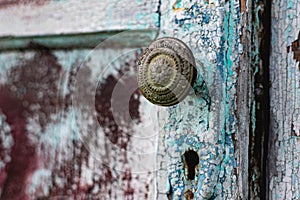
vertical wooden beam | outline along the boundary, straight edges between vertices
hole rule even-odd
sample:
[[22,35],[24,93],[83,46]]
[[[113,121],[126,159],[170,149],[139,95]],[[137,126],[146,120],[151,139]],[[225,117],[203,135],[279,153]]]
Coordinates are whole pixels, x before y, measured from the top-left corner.
[[[246,52],[251,52],[251,37],[248,26],[252,19],[252,8],[249,1],[229,1],[203,0],[197,1],[172,0],[162,2],[161,30],[159,35],[176,37],[184,41],[192,50],[196,58],[198,70],[203,79],[198,79],[205,82],[207,94],[188,98],[193,105],[182,103],[167,110],[164,133],[161,138],[159,145],[159,173],[161,179],[158,180],[159,199],[165,199],[168,193],[169,199],[207,199],[211,198],[222,199],[247,199],[249,191],[249,170],[248,161],[249,149],[250,122],[255,119],[255,115],[251,116],[253,105],[253,76],[250,57]],[[185,175],[184,153],[188,149],[192,149],[198,152],[200,157],[200,162],[197,173],[197,182],[188,181]],[[200,104],[209,98],[209,103]],[[242,63],[241,56],[246,59]]]
[[300,82],[299,57],[299,42],[300,20],[299,14],[300,10],[300,2],[297,0],[279,0],[272,3],[272,32],[270,66],[270,96],[271,100],[270,109],[270,118],[271,122],[270,129],[269,145],[268,168],[268,199],[299,199],[300,193],[300,103]]

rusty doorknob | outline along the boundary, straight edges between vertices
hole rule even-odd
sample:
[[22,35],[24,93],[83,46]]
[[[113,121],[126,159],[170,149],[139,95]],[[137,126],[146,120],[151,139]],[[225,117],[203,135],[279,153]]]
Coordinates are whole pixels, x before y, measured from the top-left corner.
[[141,56],[138,61],[137,72],[138,85],[144,97],[154,104],[164,106],[171,106],[176,104],[183,100],[188,94],[192,87],[197,75],[195,61],[195,59],[191,51],[185,43],[180,40],[175,38],[165,37],[157,40],[150,44],[149,46]]

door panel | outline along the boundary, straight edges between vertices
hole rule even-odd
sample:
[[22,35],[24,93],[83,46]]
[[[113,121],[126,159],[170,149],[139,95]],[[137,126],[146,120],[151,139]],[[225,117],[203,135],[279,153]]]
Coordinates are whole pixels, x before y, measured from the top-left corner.
[[[256,102],[254,78],[256,73],[260,73],[259,40],[261,2],[216,0],[118,1],[46,1],[37,4],[32,1],[0,1],[0,47],[2,51],[0,55],[0,124],[1,171],[0,178],[1,198],[8,199],[200,199],[252,199],[260,197],[261,168],[252,168],[254,154],[253,139],[258,130],[256,126]],[[178,104],[167,108],[153,105],[146,100],[138,89],[136,81],[136,62],[146,46],[157,37],[174,37],[183,41],[191,50],[195,56],[198,74],[196,83],[187,98]],[[191,169],[188,159],[189,154],[200,161],[196,164],[193,179],[188,174]]]
[[159,132],[158,121],[156,113],[158,108],[146,102],[137,89],[135,66],[138,49],[109,49],[54,51],[41,47],[40,50],[20,52],[1,53],[1,65],[0,107],[1,111],[1,177],[1,199],[151,199],[155,198],[154,180],[157,133]]
[[47,35],[88,33],[105,31],[122,30],[136,30],[156,28],[159,26],[159,14],[158,10],[159,6],[159,1],[155,0],[148,1],[146,0],[136,0],[138,1],[124,0],[120,1],[116,0],[91,0],[87,1],[83,0],[78,0],[74,1],[70,0],[66,1],[54,0],[32,1],[0,0],[0,36],[36,36]]
[[159,1],[155,0],[148,1],[146,0],[137,1],[125,0],[120,1],[116,0],[100,0],[57,1],[55,0],[45,1],[22,1],[0,0],[0,49],[2,50],[35,48],[31,43],[38,43],[53,49],[80,48],[93,48],[103,41],[123,31],[128,31],[127,34],[115,41],[113,45],[136,47],[145,41],[144,45],[148,42],[154,39],[157,34],[158,28],[160,26]]

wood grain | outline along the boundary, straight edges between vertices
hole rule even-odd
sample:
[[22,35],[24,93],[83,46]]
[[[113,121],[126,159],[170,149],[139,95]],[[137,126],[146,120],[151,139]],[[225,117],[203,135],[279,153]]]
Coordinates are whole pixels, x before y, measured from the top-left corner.
[[53,51],[41,46],[32,51],[20,52],[2,52],[0,56],[0,114],[0,193],[1,199],[55,199],[59,198],[68,199],[155,199],[155,188],[154,179],[157,135],[159,131],[157,115],[157,107],[147,102],[137,90],[137,82],[135,76],[135,64],[139,49],[103,49],[85,50]]
[[19,3],[8,1],[0,2],[0,36],[29,36],[63,34],[75,34],[117,30],[136,30],[156,28],[159,27],[159,14],[158,10],[159,4],[159,0],[150,0],[152,1],[142,0],[133,1],[129,0],[112,0],[102,1],[94,0],[58,1],[52,0],[54,1],[45,1],[45,3],[34,3],[34,1],[19,1]]
[[[244,131],[249,123],[249,107],[244,108],[241,100],[252,101],[248,96],[243,95],[249,91],[248,84],[237,85],[238,80],[246,80],[250,78],[250,73],[239,74],[240,58],[242,51],[240,37],[241,26],[247,26],[247,24],[241,24],[239,1],[178,1],[173,0],[162,2],[161,30],[159,37],[166,36],[176,37],[182,40],[191,48],[197,61],[197,69],[199,74],[197,83],[202,86],[200,90],[194,85],[195,92],[184,101],[176,106],[169,108],[167,113],[161,114],[160,120],[165,129],[159,140],[159,167],[157,184],[159,194],[158,199],[244,199],[248,197],[247,191],[248,185],[247,150],[248,138]],[[183,155],[188,149],[192,149],[198,153],[200,158],[200,163],[196,168],[196,177],[195,181],[190,181],[185,174],[187,170]],[[246,65],[243,69],[250,66]]]
[[268,169],[268,199],[299,199],[300,193],[300,173],[299,159],[300,142],[299,138],[300,134],[300,96],[299,83],[300,73],[298,66],[297,59],[295,59],[293,51],[287,51],[288,47],[292,45],[293,42],[297,40],[300,29],[300,19],[299,15],[300,9],[300,2],[293,0],[285,1],[281,0],[272,3],[272,35],[271,46],[270,69],[270,82],[271,86],[270,90],[271,104],[270,114],[271,118],[269,146]]
[[[106,40],[110,41],[110,43],[105,42],[106,46],[112,48],[133,47],[143,47],[150,43],[157,35],[157,29],[149,29],[145,30],[138,30],[116,31],[86,33],[74,34],[53,35],[49,35],[39,36],[41,35],[22,37],[18,36],[14,37],[6,37],[0,38],[0,50],[4,50],[6,51],[20,49],[26,50],[35,49],[37,43],[38,44],[53,49],[69,49],[73,48],[78,49],[95,48]],[[123,36],[118,38],[118,35]]]
[[[39,199],[63,198],[82,199],[246,199],[264,198],[261,186],[264,152],[258,152],[254,148],[263,146],[264,141],[255,141],[259,137],[263,140],[266,133],[259,133],[257,111],[262,104],[258,99],[257,74],[263,73],[261,55],[261,33],[264,29],[261,22],[262,2],[202,0],[182,1],[178,0],[154,1],[48,1],[38,4],[27,1],[18,2],[0,1],[0,47],[2,51],[0,55],[0,198]],[[272,25],[271,84],[271,121],[268,164],[268,189],[269,199],[297,199],[299,195],[299,139],[300,133],[299,72],[294,50],[286,51],[297,44],[300,24],[298,15],[300,4],[295,0],[273,2]],[[188,97],[178,105],[166,109],[152,105],[144,99],[136,89],[135,74],[136,59],[141,50],[134,47],[143,47],[156,37],[158,31],[158,37],[175,37],[185,42],[193,52],[197,62],[198,75],[196,84]],[[186,174],[187,168],[183,156],[188,149],[192,149],[198,153],[200,160],[197,167],[194,181],[189,181]],[[116,40],[112,39],[114,33],[121,33]],[[16,51],[18,47],[26,51]]]

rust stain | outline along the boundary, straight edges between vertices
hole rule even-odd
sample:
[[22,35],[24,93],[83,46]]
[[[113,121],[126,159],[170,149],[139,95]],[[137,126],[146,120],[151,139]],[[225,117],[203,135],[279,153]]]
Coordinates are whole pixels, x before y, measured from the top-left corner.
[[191,200],[194,199],[194,194],[191,190],[187,190],[185,193],[185,197],[187,200]]
[[181,0],[177,0],[172,6],[173,11],[176,12],[184,11],[185,9],[186,8],[180,7],[181,5]]
[[59,88],[58,84],[62,67],[58,63],[56,58],[50,51],[45,48],[41,47],[36,53],[33,59],[29,60],[24,60],[22,64],[14,67],[8,75],[8,79],[5,85],[0,86],[0,108],[7,118],[6,121],[10,126],[12,131],[11,132],[14,142],[11,151],[11,161],[5,166],[5,170],[6,178],[3,185],[1,199],[21,199],[26,200],[30,198],[26,195],[27,186],[27,180],[38,167],[38,157],[35,146],[30,140],[28,136],[30,134],[27,129],[28,118],[37,116],[42,129],[51,121],[51,114],[56,113],[59,102],[58,94]]
[[41,6],[46,4],[51,1],[49,0],[0,0],[0,9],[3,8],[14,6],[23,5],[28,5]]
[[132,178],[132,174],[130,169],[126,169],[123,173],[122,176],[122,180],[125,181],[125,184],[123,189],[124,193],[125,200],[126,199],[133,199],[134,191],[134,189],[131,184]]
[[246,9],[246,0],[240,0],[240,7],[242,14]]
[[[99,124],[90,126],[93,127],[100,125],[106,137],[114,144],[125,150],[130,142],[132,119],[141,122],[139,110],[140,103],[139,99],[141,94],[137,89],[130,97],[129,102],[123,101],[128,94],[129,87],[137,87],[137,81],[135,76],[130,76],[125,79],[119,80],[128,70],[130,68],[134,67],[136,62],[134,59],[125,63],[121,70],[119,70],[117,75],[109,75],[97,86],[95,96],[95,109],[97,113],[97,118]],[[66,190],[76,184],[77,188],[74,192],[78,198],[74,199],[82,199],[81,197],[87,197],[85,199],[95,197],[97,199],[108,193],[110,195],[115,191],[111,186],[114,182],[120,178],[126,183],[122,189],[124,194],[127,199],[133,199],[134,189],[131,185],[132,177],[130,169],[126,169],[121,175],[116,177],[111,170],[104,163],[99,180],[93,180],[92,184],[83,186],[77,185],[81,182],[74,183],[73,177],[81,177],[81,171],[78,175],[74,169],[70,175],[63,175],[61,178],[70,177],[67,188],[60,188],[56,186],[52,189],[51,196],[66,195]],[[70,72],[68,87],[70,92],[65,99],[65,107],[68,108],[72,103],[72,93],[74,93],[76,89],[83,92],[90,91],[94,83],[88,82],[85,80],[91,80],[92,73],[88,66],[83,66],[80,77],[77,76],[78,69],[82,63],[74,63]],[[115,103],[120,109],[112,111],[112,96],[117,84],[120,90],[118,94],[119,99],[113,99]],[[86,152],[86,154],[78,155],[77,162],[80,167],[85,159],[89,158],[89,152]],[[87,98],[92,98],[88,92],[85,94],[81,94],[78,100],[81,104],[85,104]],[[64,167],[58,170],[55,174],[68,174]],[[69,162],[67,169],[71,169],[77,163]],[[124,124],[117,123],[115,118],[116,116],[120,117]],[[100,189],[98,193],[93,192],[94,188],[100,186]],[[75,88],[75,82],[80,82],[80,88]],[[122,156],[126,161],[126,153],[122,154]],[[129,110],[124,106],[125,105],[129,105]],[[130,118],[128,118],[128,113],[129,111]],[[94,131],[91,127],[90,131]]]
[[[293,42],[292,41],[291,50],[292,50],[294,54],[293,59],[295,59],[298,63],[299,61],[299,63],[298,67],[300,71],[300,33],[299,31],[298,38],[298,39]],[[288,48],[288,52],[289,54],[289,50]]]
[[[37,152],[36,145],[31,142],[29,138],[30,133],[26,129],[28,117],[38,116],[42,130],[45,129],[48,123],[53,123],[52,115],[63,109],[68,109],[72,104],[70,94],[65,97],[60,95],[60,89],[61,79],[66,72],[59,64],[56,57],[47,48],[40,46],[35,46],[35,56],[31,59],[23,60],[8,73],[7,81],[4,85],[0,85],[0,111],[7,116],[6,120],[12,129],[11,133],[14,140],[14,144],[11,151],[11,162],[7,164],[4,170],[0,171],[0,177],[3,181],[2,193],[0,199],[17,199],[28,200],[32,198],[27,195],[28,185],[28,181],[33,173],[40,167],[39,163],[43,162],[46,164],[51,161],[41,160]],[[70,197],[70,195],[75,199],[86,199],[93,198],[98,199],[103,193],[111,195],[113,191],[112,183],[120,178],[126,183],[123,188],[124,196],[128,199],[133,199],[134,188],[131,184],[133,178],[130,169],[127,169],[117,178],[108,167],[102,165],[100,179],[93,179],[91,184],[82,185],[80,178],[83,172],[81,166],[88,162],[90,156],[88,150],[74,139],[72,146],[74,152],[69,155],[70,160],[65,161],[61,164],[58,158],[55,158],[55,162],[59,162],[52,170],[52,182],[49,186],[49,196],[40,196],[37,190],[34,199],[48,199],[52,197]],[[108,138],[125,150],[130,140],[130,124],[129,119],[123,118],[128,123],[123,126],[118,125],[114,120],[110,108],[111,101],[110,97],[118,80],[118,76],[108,76],[97,89],[95,106],[98,112],[98,119],[102,126],[108,130],[105,133]],[[139,102],[140,93],[136,90],[129,99],[129,111],[131,118],[140,121],[140,115],[139,111],[140,101]],[[75,63],[69,75],[71,76],[68,88],[72,93],[78,65]],[[135,77],[128,77],[121,86],[126,93],[128,85],[136,84]],[[119,76],[125,73],[127,68],[134,66],[135,60],[129,63],[125,63],[124,69],[119,72]],[[63,186],[56,183],[57,177],[65,181]],[[122,117],[127,110],[119,110],[118,115]],[[87,70],[85,78],[90,78],[92,72]],[[99,193],[95,194],[94,191],[94,187],[100,187]],[[81,85],[86,89],[92,86],[87,85]],[[55,157],[59,156],[61,152],[56,151]],[[124,93],[119,95],[128,95]],[[123,104],[120,98],[120,104]]]
[[[139,99],[140,97],[140,93],[138,89],[131,95],[129,102],[129,111],[127,109],[128,102],[125,102],[126,98],[128,94],[129,86],[136,85],[132,87],[138,88],[137,81],[135,76],[129,77],[121,82],[123,83],[118,82],[118,78],[111,75],[109,75],[102,84],[97,87],[95,99],[96,105],[97,117],[98,121],[103,128],[105,135],[109,138],[112,143],[120,146],[121,148],[126,149],[128,141],[130,140],[130,135],[133,134],[129,132],[133,120],[140,121],[139,105],[140,105]],[[114,90],[117,83],[119,84],[118,87],[122,87],[119,90],[118,99],[112,99],[112,95]],[[118,109],[112,110],[112,100]],[[125,71],[120,71],[118,76],[121,76]],[[120,124],[116,121],[121,121],[125,123]],[[116,116],[121,119],[115,119]],[[127,115],[128,111],[130,115]]]

